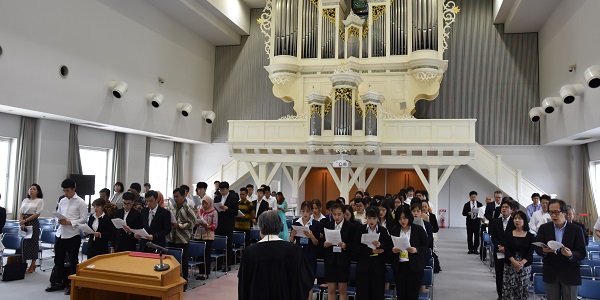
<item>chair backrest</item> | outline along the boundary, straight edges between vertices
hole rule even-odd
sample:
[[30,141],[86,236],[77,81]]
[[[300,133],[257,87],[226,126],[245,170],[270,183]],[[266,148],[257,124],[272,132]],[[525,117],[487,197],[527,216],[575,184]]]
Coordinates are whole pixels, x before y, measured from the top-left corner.
[[395,281],[392,268],[391,269],[391,265],[387,264],[386,263],[386,267],[385,282],[388,283],[395,283]]
[[584,259],[581,261],[581,265],[587,265],[593,268],[593,267],[600,266],[600,259]]
[[542,257],[538,255],[535,255],[534,253],[533,258],[533,263],[542,263]]
[[240,245],[245,246],[245,232],[238,231],[234,231],[233,234],[232,239],[232,243],[235,245]]
[[2,230],[2,233],[7,234],[13,235],[17,235],[19,231],[19,227],[9,227],[5,226]]
[[324,262],[322,259],[318,259],[317,261],[316,272],[315,277],[318,279],[324,278]]
[[16,228],[20,227],[20,223],[19,222],[11,221],[6,221],[4,228],[10,227],[8,228],[16,227]]
[[40,224],[40,229],[44,231],[51,231],[55,229],[55,224],[47,223],[45,224]]
[[600,278],[600,266],[595,266],[594,269],[594,277]]
[[432,257],[428,262],[426,266],[428,266],[432,268],[434,268],[434,260]]
[[222,251],[226,251],[227,249],[227,237],[225,236],[215,236],[214,240],[212,244],[212,249],[215,250]]
[[355,262],[352,262],[350,266],[349,282],[350,281],[354,281],[356,277],[356,268],[357,266]]
[[533,274],[537,274],[535,273],[542,274],[543,272],[543,265],[538,263],[534,263],[530,266],[532,266],[531,271],[531,276],[530,280],[534,279],[533,278]]
[[38,218],[40,224],[53,224],[55,223],[55,219],[53,218]]
[[588,254],[588,258],[592,260],[600,260],[600,251],[589,251]]
[[586,277],[592,277],[593,275],[592,267],[588,265],[580,265],[580,275]]
[[256,241],[260,240],[260,230],[256,229],[251,229],[249,235],[250,233],[250,240],[252,240]]
[[202,241],[191,241],[189,242],[188,251],[188,256],[193,257],[204,257],[204,255],[206,243]]
[[489,243],[490,241],[490,237],[489,233],[485,232],[483,234],[483,239],[484,243]]
[[582,283],[578,288],[578,296],[588,299],[600,299],[600,280],[594,280],[591,278],[582,278]]
[[86,239],[82,244],[82,254],[87,256],[88,252],[88,242]]
[[429,267],[426,267],[424,270],[423,280],[422,281],[422,285],[429,286],[431,286],[433,282],[433,269]]
[[183,249],[180,248],[168,247],[167,248],[168,251],[165,254],[174,256],[176,259],[180,264],[182,263]]
[[19,236],[15,234],[4,234],[2,238],[2,244],[4,245],[5,249],[14,250],[18,250],[22,249],[22,247],[23,237]]
[[534,294],[537,295],[544,295],[546,294],[545,287],[543,280],[543,275],[540,273],[534,273],[533,278],[533,282]]
[[55,244],[56,240],[56,230],[42,230],[41,236],[40,240],[42,243]]

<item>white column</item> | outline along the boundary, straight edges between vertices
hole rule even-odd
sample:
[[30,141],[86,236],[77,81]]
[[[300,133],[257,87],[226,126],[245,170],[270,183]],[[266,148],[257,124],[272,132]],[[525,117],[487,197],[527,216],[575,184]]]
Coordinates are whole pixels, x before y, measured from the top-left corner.
[[258,185],[265,184],[266,184],[268,173],[267,163],[261,163],[263,162],[259,163],[258,164],[258,176],[259,182],[257,183]]
[[437,207],[438,201],[438,196],[440,188],[438,184],[439,182],[438,170],[439,170],[437,166],[433,167],[434,166],[430,167],[429,168],[429,187],[428,191],[429,197],[429,204],[434,212],[435,212],[435,208]]
[[339,188],[340,192],[340,197],[344,197],[345,200],[346,198],[346,203],[349,203],[349,195],[350,191],[349,178],[349,168],[341,168],[340,179],[340,184]]

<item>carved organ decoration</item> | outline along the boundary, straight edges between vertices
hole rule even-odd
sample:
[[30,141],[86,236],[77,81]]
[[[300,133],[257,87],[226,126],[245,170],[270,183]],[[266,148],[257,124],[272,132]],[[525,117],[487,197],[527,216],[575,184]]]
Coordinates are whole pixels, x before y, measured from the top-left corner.
[[410,118],[415,111],[415,103],[420,100],[432,100],[437,97],[441,81],[448,64],[442,57],[447,47],[451,25],[460,10],[453,1],[435,0],[268,0],[259,21],[266,40],[265,49],[271,63],[265,67],[273,84],[273,94],[286,102],[293,102],[296,114],[306,116],[311,136],[332,136],[340,139],[344,136],[376,136],[382,120],[392,118]]

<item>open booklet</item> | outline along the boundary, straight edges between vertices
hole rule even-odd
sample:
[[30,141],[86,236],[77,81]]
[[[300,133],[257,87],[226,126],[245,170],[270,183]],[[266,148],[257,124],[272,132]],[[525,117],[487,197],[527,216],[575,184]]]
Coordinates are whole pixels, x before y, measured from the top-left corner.
[[361,237],[361,243],[366,245],[370,248],[373,249],[377,248],[373,244],[374,241],[378,241],[379,239],[379,233],[374,233],[368,234],[370,233],[363,233]]
[[533,242],[532,244],[539,247],[545,246],[554,250],[556,250],[560,249],[565,246],[562,243],[552,240],[547,243],[549,244],[545,244],[541,242]]

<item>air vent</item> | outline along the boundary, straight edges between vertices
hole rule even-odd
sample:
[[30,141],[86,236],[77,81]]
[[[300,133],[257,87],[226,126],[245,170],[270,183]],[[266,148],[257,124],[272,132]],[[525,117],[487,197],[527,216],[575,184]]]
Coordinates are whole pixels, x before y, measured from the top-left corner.
[[581,137],[579,138],[575,138],[574,141],[583,141],[588,140],[593,138],[589,137]]

